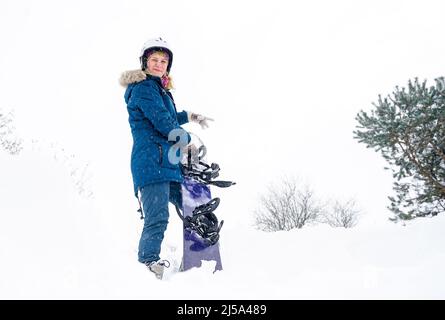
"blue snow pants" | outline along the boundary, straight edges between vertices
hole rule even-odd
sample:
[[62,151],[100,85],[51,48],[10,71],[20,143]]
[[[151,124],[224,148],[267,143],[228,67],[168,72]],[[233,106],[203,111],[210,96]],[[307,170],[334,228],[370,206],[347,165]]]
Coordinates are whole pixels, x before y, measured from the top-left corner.
[[169,216],[168,204],[170,202],[182,209],[182,205],[181,184],[176,182],[162,182],[147,185],[139,190],[139,199],[140,199],[144,216],[144,224],[139,244],[138,261],[142,263],[147,263],[159,260],[160,258],[161,245],[164,237],[164,233],[167,227]]

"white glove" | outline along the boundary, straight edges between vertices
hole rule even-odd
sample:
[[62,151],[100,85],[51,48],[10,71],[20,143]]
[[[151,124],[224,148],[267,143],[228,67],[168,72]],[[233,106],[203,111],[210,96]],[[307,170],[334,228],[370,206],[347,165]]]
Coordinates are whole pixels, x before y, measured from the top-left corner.
[[214,121],[214,119],[198,114],[191,112],[187,112],[187,114],[189,122],[194,122],[198,123],[201,127],[203,129],[205,129],[209,127],[207,120],[208,121]]

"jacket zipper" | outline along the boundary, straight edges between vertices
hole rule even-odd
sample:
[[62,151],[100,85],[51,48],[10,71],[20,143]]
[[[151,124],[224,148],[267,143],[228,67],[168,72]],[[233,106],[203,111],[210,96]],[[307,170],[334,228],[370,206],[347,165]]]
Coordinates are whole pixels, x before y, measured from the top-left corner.
[[162,165],[163,158],[162,151],[162,147],[159,143],[158,145],[159,155],[159,164]]

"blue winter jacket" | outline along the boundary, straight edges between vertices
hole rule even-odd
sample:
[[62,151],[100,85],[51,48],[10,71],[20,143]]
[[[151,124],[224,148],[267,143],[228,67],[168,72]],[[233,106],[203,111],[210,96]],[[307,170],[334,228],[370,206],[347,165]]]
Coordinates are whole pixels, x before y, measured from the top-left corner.
[[[140,82],[128,84],[125,94],[125,99],[129,116],[129,122],[133,139],[133,145],[131,159],[131,170],[133,179],[135,196],[137,193],[138,189],[153,183],[171,181],[182,182],[183,178],[178,164],[173,164],[169,161],[168,156],[169,149],[176,141],[168,141],[168,136],[172,129],[183,129],[179,126],[188,122],[187,113],[184,111],[178,113],[175,106],[171,93],[163,88],[160,78],[155,76],[147,75],[146,79]],[[188,133],[186,137],[190,140]]]

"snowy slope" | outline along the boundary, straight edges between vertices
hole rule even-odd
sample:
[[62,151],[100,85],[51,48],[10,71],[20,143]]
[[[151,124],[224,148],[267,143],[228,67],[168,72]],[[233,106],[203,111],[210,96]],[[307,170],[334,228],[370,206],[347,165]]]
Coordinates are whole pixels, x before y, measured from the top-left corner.
[[[384,222],[359,226],[352,229],[332,228],[325,225],[314,226],[288,232],[264,233],[226,217],[221,240],[221,247],[224,270],[213,275],[213,264],[209,262],[203,268],[177,274],[182,251],[179,219],[172,214],[162,255],[173,263],[164,281],[159,281],[136,260],[137,241],[142,224],[139,220],[133,203],[115,206],[114,210],[103,212],[101,199],[79,195],[65,163],[50,157],[45,152],[24,150],[21,155],[15,157],[1,153],[0,164],[2,180],[1,186],[0,246],[0,299],[7,299],[281,299],[445,299],[445,278],[442,271],[445,266],[444,235],[445,217],[420,220],[405,226]],[[196,286],[203,290],[189,290]]]

